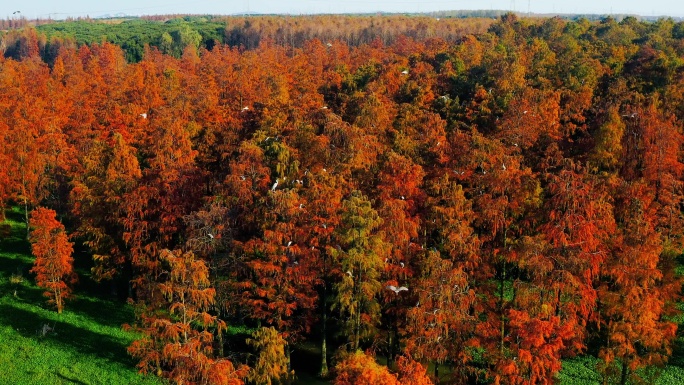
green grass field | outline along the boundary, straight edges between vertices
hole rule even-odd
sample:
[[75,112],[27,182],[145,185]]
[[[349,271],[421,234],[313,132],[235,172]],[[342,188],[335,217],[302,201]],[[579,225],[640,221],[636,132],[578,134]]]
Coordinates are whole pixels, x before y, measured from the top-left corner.
[[[12,235],[0,241],[0,369],[0,384],[89,384],[163,384],[157,377],[138,375],[134,361],[127,355],[126,348],[136,336],[132,333],[122,331],[121,324],[133,322],[133,310],[127,305],[89,294],[84,288],[88,287],[89,277],[79,270],[81,283],[76,287],[76,296],[66,303],[66,310],[59,315],[46,302],[41,289],[35,286],[33,276],[29,273],[32,263],[29,246],[25,239],[26,230],[18,211],[8,212],[8,222],[12,227]],[[43,333],[45,325],[54,329]]]

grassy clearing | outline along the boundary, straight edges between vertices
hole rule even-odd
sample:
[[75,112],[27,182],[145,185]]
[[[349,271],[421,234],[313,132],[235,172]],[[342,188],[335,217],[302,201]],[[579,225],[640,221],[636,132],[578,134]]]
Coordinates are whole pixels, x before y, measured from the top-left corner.
[[[104,384],[163,384],[157,377],[139,375],[135,368],[135,362],[127,355],[126,348],[137,336],[133,333],[122,331],[121,324],[133,321],[133,312],[129,306],[81,291],[76,287],[76,297],[67,302],[65,312],[60,315],[46,304],[41,289],[35,286],[33,278],[29,273],[32,263],[29,246],[25,239],[25,228],[18,211],[8,212],[8,222],[12,227],[11,237],[0,240],[0,351],[0,384]],[[84,287],[90,278],[79,271]]]

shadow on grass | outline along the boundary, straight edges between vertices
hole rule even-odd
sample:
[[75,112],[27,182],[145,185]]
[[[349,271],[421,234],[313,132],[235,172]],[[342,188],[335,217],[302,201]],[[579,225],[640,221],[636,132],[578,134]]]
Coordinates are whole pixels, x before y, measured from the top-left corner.
[[683,326],[679,324],[678,336],[675,340],[672,347],[672,354],[667,364],[680,367],[684,367],[684,338],[682,330]]
[[119,328],[124,324],[131,324],[135,318],[133,311],[127,304],[95,297],[83,296],[79,296],[67,302],[68,310],[72,312],[88,318],[94,322],[104,326]]
[[21,237],[14,234],[9,237],[0,239],[0,251],[9,253],[31,255],[30,245],[26,239]]
[[[33,278],[29,272],[30,266],[18,259],[9,257],[0,253],[0,275],[3,279],[0,280],[0,296],[8,295],[9,296],[15,296],[19,301],[36,304],[44,304],[47,298],[43,296],[44,289],[36,287],[31,284]],[[16,277],[20,277],[21,281],[16,281]]]
[[0,244],[0,275],[8,278],[13,275],[21,275],[25,279],[27,279],[29,275],[29,271],[31,267],[24,258],[19,257],[6,253],[4,248]]
[[[12,227],[12,231],[9,237],[4,238],[0,238],[0,278],[4,278],[0,282],[2,282],[1,292],[13,292],[17,289],[17,295],[22,294],[20,292],[26,289],[26,281],[30,279],[31,260],[30,257],[31,253],[29,244],[25,238],[25,227],[19,223],[8,222]],[[13,211],[7,211],[7,218],[13,221],[15,216],[21,216]],[[17,279],[23,282],[16,282]]]
[[[24,222],[24,218],[22,213],[14,210],[7,210],[6,215],[7,223],[11,225],[11,233],[9,237],[5,238],[0,238],[0,251],[10,252],[22,254],[30,254],[30,246],[26,238],[26,226]],[[1,219],[0,223],[4,223]]]
[[[71,324],[46,318],[35,313],[3,303],[0,307],[0,324],[9,325],[20,334],[25,337],[43,341],[46,343],[73,349],[80,354],[93,356],[109,360],[132,368],[134,362],[127,354],[125,344],[110,336],[75,327]],[[50,332],[44,337],[40,337],[39,333],[44,324],[54,328],[54,332]]]
[[56,371],[54,373],[57,377],[69,382],[70,383],[81,385],[87,385],[87,383],[74,378],[70,378]]
[[309,341],[297,345],[292,349],[291,356],[291,364],[297,378],[296,383],[304,385],[329,385],[330,382],[320,378],[318,375],[320,371],[321,361],[322,359],[319,345],[318,347],[314,341]]

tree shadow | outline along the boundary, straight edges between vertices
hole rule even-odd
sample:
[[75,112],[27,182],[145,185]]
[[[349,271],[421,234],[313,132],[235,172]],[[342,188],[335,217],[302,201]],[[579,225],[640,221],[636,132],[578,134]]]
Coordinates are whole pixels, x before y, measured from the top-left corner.
[[[9,237],[0,237],[0,249],[7,252],[11,252],[23,254],[30,254],[30,246],[26,238],[26,227],[24,223],[24,218],[22,213],[14,210],[9,210],[5,212],[7,221],[3,223],[12,225],[12,221],[16,223],[11,227],[11,232]],[[0,219],[0,224],[4,222]]]
[[321,385],[330,384],[330,382],[320,378],[318,375],[320,371],[321,361],[322,359],[319,346],[313,341],[308,341],[294,346],[291,353],[291,364],[292,368],[295,372],[296,379],[295,383],[315,385]]
[[680,367],[684,367],[684,336],[682,336],[681,325],[678,331],[678,337],[674,340],[672,348],[672,353],[668,361],[668,364]]
[[[2,285],[2,291],[8,290],[13,292],[26,289],[25,281],[29,279],[29,271],[31,267],[31,262],[30,258],[31,252],[29,243],[25,240],[24,226],[13,226],[9,237],[0,237],[0,274]],[[7,218],[13,220],[15,216],[20,216],[19,212],[7,211]]]
[[39,288],[31,285],[32,278],[29,272],[30,268],[24,262],[19,259],[13,258],[0,254],[0,283],[0,296],[7,295],[13,295],[19,300],[36,304],[45,302],[45,298],[43,295],[44,289]]
[[72,378],[68,377],[57,371],[55,371],[54,374],[58,377],[70,383],[81,385],[88,385],[87,383],[79,380],[75,378]]
[[88,318],[92,321],[104,326],[120,328],[124,324],[130,324],[135,318],[133,310],[129,308],[127,304],[101,298],[88,296],[79,296],[67,302],[66,306],[70,312],[78,314]]
[[24,238],[22,233],[21,228],[14,227],[9,237],[0,238],[0,252],[4,253],[13,254],[31,255],[31,250],[29,242]]
[[[73,349],[80,354],[89,355],[101,358],[127,366],[134,366],[135,362],[126,352],[126,343],[110,336],[76,327],[68,323],[43,317],[38,314],[10,305],[2,304],[0,308],[0,324],[9,325],[20,334],[27,338],[39,339],[45,343]],[[45,324],[55,329],[41,338],[40,332]]]

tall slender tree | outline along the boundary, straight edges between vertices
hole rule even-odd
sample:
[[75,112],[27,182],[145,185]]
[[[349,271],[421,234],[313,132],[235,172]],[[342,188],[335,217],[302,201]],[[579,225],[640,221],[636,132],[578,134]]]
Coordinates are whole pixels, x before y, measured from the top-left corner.
[[31,214],[30,220],[31,230],[29,239],[31,244],[33,254],[36,258],[31,272],[36,274],[36,282],[38,286],[46,289],[44,295],[49,298],[49,302],[56,306],[58,313],[62,313],[65,299],[69,297],[72,290],[71,285],[75,282],[77,277],[73,269],[73,243],[69,242],[63,225],[57,220],[55,211],[48,208],[38,207]]

